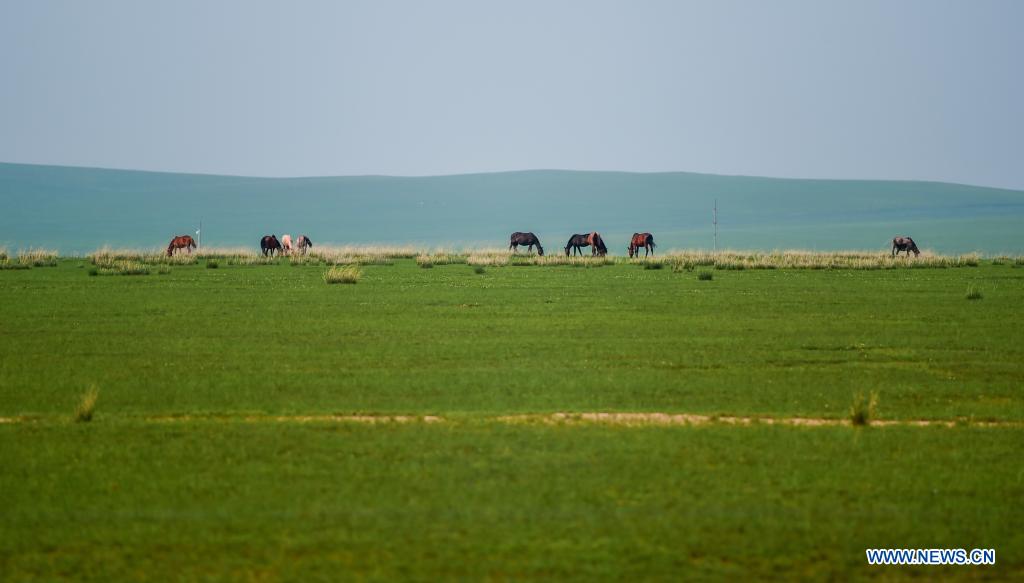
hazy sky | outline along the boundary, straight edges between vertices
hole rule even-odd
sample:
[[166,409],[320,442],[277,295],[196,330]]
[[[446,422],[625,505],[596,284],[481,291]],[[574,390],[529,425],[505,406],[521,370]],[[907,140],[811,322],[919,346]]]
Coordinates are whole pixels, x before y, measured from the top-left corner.
[[0,161],[269,176],[369,174],[418,175],[543,168],[655,171],[669,170],[796,177],[933,179],[1024,189],[1024,2],[1008,1],[675,1],[323,1],[0,1]]

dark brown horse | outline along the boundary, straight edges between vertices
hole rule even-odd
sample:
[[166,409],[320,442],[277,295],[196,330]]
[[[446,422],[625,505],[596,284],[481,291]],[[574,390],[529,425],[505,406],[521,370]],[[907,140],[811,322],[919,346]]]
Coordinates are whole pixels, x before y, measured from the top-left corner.
[[572,249],[572,255],[575,256],[577,252],[583,256],[581,248],[590,246],[591,244],[589,235],[578,234],[574,234],[569,239],[565,248],[565,253],[567,257],[570,255],[570,249]]
[[189,254],[192,249],[197,247],[196,243],[190,235],[181,235],[173,237],[167,249],[167,255],[172,256],[174,252],[180,249],[186,249]]
[[638,254],[638,248],[645,248],[645,257],[647,257],[649,252],[650,254],[654,254],[655,245],[653,236],[649,233],[634,233],[631,240],[628,250],[629,257],[631,258]]
[[909,237],[898,236],[893,238],[892,243],[892,255],[893,257],[898,255],[900,251],[904,251],[909,256],[910,252],[913,252],[917,257],[920,253],[920,252],[915,242]]
[[513,250],[513,252],[517,252],[520,245],[528,247],[528,251],[532,251],[534,246],[536,246],[539,257],[544,255],[544,251],[539,240],[533,232],[514,232],[510,237],[510,242],[509,249]]
[[312,248],[313,244],[311,240],[305,235],[300,235],[297,239],[296,246],[300,253],[304,255],[308,248]]
[[279,254],[282,250],[282,246],[281,244],[275,235],[266,235],[261,240],[261,249],[264,256],[274,256],[275,249]]

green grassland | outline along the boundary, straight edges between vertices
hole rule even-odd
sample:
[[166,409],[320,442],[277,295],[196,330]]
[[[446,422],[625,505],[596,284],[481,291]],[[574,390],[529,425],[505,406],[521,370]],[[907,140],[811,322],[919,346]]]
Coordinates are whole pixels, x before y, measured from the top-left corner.
[[[186,579],[245,580],[505,578],[636,579],[725,578],[1011,578],[1024,576],[1023,512],[1024,332],[1024,269],[1006,263],[942,269],[822,270],[713,270],[713,280],[699,281],[696,270],[646,269],[639,265],[515,267],[419,266],[412,260],[363,267],[358,284],[327,285],[323,265],[171,265],[166,274],[92,277],[88,260],[65,259],[50,267],[0,271],[0,496],[0,570],[6,579]],[[955,426],[794,426],[768,425],[624,426],[596,423],[507,422],[502,416],[562,412],[677,412],[719,416],[846,419],[855,392],[877,392],[881,420],[955,420]],[[868,547],[995,548],[994,567],[868,567],[863,552]],[[437,415],[442,421],[372,424],[301,417],[355,414]],[[88,424],[71,421],[78,399],[92,386],[100,391],[95,414]]]

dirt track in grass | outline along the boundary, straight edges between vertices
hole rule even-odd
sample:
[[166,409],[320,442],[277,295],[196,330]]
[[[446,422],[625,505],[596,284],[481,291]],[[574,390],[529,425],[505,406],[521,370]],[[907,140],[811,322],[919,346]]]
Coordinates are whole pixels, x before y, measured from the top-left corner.
[[[711,415],[655,412],[588,412],[568,413],[560,412],[547,414],[524,414],[477,418],[481,420],[512,424],[584,425],[589,424],[633,427],[648,426],[696,426],[713,424],[742,426],[763,425],[818,427],[852,426],[850,419],[828,418]],[[201,422],[290,423],[318,423],[403,424],[421,423],[428,424],[465,421],[466,417],[447,418],[434,415],[289,415],[200,414],[196,415],[160,415],[140,417],[133,419],[156,423]],[[899,426],[922,427],[991,427],[1024,428],[1024,422],[975,419],[935,420],[921,419],[899,420],[872,420],[869,425],[878,427]],[[18,424],[60,420],[60,416],[15,416],[0,418],[0,424]]]

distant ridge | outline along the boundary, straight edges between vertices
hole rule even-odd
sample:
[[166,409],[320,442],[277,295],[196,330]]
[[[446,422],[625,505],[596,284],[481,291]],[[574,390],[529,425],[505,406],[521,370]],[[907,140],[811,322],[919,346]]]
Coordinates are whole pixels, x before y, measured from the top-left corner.
[[721,246],[735,248],[881,249],[894,234],[910,234],[925,247],[947,252],[1024,253],[1024,191],[925,181],[794,179],[671,172],[645,173],[611,171],[527,170],[440,176],[360,176],[272,178],[0,163],[0,245],[10,247],[52,246],[65,253],[84,252],[106,244],[117,247],[159,247],[173,234],[193,231],[202,219],[205,243],[212,245],[256,245],[263,233],[307,233],[316,241],[343,243],[389,242],[434,245],[507,245],[508,232],[527,229],[538,234],[547,248],[558,250],[572,233],[599,229],[615,253],[623,253],[628,235],[639,230],[655,232],[661,250],[677,247],[711,248],[711,206],[718,200]]

